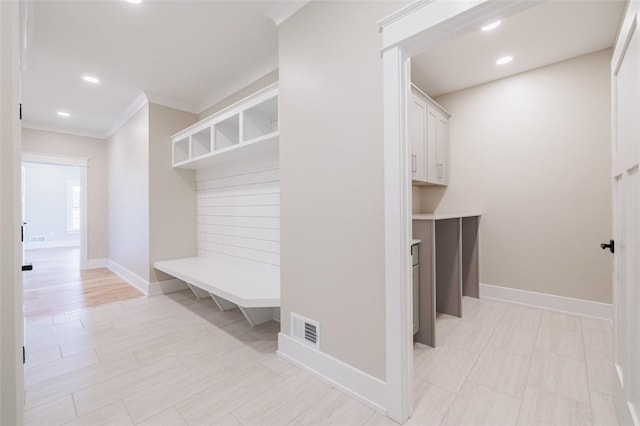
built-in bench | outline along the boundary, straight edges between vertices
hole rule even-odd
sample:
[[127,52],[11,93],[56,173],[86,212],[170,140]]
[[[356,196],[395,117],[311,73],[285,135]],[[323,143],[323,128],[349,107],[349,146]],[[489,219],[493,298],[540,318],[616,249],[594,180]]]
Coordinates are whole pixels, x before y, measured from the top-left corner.
[[273,319],[273,308],[280,308],[280,273],[279,266],[272,265],[225,255],[220,255],[213,257],[196,257],[159,261],[154,263],[155,269],[166,273],[185,282],[198,298],[211,297],[219,308],[223,311],[238,307],[252,326],[259,325]]

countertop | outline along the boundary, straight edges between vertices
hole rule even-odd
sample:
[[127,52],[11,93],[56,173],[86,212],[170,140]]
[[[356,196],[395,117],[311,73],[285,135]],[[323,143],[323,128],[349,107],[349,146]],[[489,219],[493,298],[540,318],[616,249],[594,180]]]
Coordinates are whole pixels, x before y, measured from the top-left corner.
[[471,212],[469,213],[441,213],[419,214],[413,214],[412,217],[413,220],[438,220],[458,218],[471,217],[481,216],[481,213]]
[[421,240],[417,239],[413,239],[411,244],[412,246],[417,244],[421,243]]

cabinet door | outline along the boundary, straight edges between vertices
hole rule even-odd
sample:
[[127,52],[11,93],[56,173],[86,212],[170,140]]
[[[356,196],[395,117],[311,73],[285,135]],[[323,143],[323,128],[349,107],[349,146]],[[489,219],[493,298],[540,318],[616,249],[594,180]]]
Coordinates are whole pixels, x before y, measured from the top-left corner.
[[413,268],[413,334],[416,334],[419,330],[419,265],[414,265]]
[[426,117],[427,113],[427,105],[425,101],[412,94],[411,101],[411,140],[412,152],[411,157],[412,179],[415,181],[427,182],[426,163],[427,129]]
[[439,116],[434,108],[429,107],[427,113],[427,161],[426,165],[427,173],[427,181],[430,183],[438,183],[439,181],[438,177],[437,156],[437,135]]
[[447,143],[448,137],[448,119],[435,107],[429,106],[427,114],[427,174],[428,182],[436,184],[446,185],[448,181],[447,177],[448,175],[447,165],[448,149]]
[[443,116],[438,114],[436,124],[436,143],[435,164],[436,182],[445,186],[448,182],[448,163],[447,159],[448,155],[448,120]]

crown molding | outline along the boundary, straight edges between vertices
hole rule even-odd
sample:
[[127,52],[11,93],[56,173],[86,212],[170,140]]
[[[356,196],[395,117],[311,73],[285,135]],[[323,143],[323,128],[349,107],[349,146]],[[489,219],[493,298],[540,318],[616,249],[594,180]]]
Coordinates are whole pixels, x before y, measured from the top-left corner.
[[296,13],[310,2],[310,0],[297,0],[293,1],[281,1],[275,2],[264,11],[265,15],[271,19],[275,24],[277,26],[279,26]]
[[28,129],[42,131],[65,134],[69,135],[82,137],[86,137],[103,140],[106,139],[105,135],[103,133],[85,130],[81,130],[65,127],[36,122],[22,121],[22,129]]
[[149,103],[151,103],[187,112],[194,114],[198,114],[200,112],[195,104],[191,102],[179,100],[174,98],[159,95],[149,92],[144,92]]
[[240,74],[229,82],[223,85],[204,99],[204,101],[200,102],[197,109],[198,113],[202,113],[209,108],[268,74],[278,69],[278,57],[277,53],[268,57],[253,67]]
[[104,135],[104,139],[108,139],[115,133],[136,113],[143,107],[148,104],[148,100],[146,94],[142,92],[122,111],[116,119],[113,124]]

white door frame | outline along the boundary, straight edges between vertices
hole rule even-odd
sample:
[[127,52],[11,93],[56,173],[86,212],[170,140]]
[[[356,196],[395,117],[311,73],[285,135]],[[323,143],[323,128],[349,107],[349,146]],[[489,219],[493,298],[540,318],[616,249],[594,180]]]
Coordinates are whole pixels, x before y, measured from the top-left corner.
[[19,3],[12,1],[0,1],[0,91],[2,95],[0,99],[0,190],[2,201],[0,205],[0,233],[2,237],[0,248],[0,339],[2,343],[0,347],[0,424],[23,424],[24,380],[22,357],[23,336],[22,281],[22,244],[20,240],[21,209],[20,196],[20,158],[21,132],[18,112],[20,100],[19,27]]
[[[638,406],[638,388],[640,381],[637,356],[639,344],[637,340],[637,317],[634,318],[639,291],[637,259],[639,247],[632,230],[638,227],[638,218],[624,211],[619,216],[617,209],[628,202],[633,189],[628,183],[631,177],[630,172],[637,167],[639,161],[638,154],[628,147],[620,147],[618,129],[618,74],[633,37],[638,37],[639,26],[640,2],[632,1],[628,5],[614,48],[611,64],[612,122],[612,150],[613,238],[615,242],[614,267],[612,279],[613,287],[613,295],[614,367],[613,371],[614,401],[619,424],[631,424],[640,425],[640,406]],[[615,183],[619,179],[620,185]]]
[[386,315],[386,378],[387,394],[386,415],[401,424],[411,415],[413,408],[413,361],[411,267],[410,251],[411,235],[411,179],[408,104],[410,89],[410,57],[424,51],[430,46],[456,37],[471,28],[479,27],[496,18],[503,18],[540,3],[520,0],[501,1],[481,0],[421,0],[411,4],[379,22],[383,37],[382,49],[384,98],[384,159],[385,181],[385,293]]
[[79,167],[80,175],[80,256],[80,270],[87,269],[88,260],[87,243],[87,175],[88,159],[75,157],[62,156],[29,152],[22,152],[22,162],[36,163],[63,166],[74,166]]

